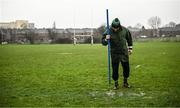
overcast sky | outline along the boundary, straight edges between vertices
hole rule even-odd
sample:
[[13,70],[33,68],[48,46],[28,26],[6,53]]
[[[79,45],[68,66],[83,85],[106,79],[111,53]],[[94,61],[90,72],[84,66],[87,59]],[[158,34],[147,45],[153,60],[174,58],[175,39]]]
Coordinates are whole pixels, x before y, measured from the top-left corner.
[[47,28],[52,27],[54,20],[56,23],[56,28],[69,28],[74,26],[79,28],[94,27],[98,27],[106,22],[106,9],[110,9],[109,10],[110,23],[116,16],[120,19],[122,25],[126,26],[135,26],[139,22],[147,28],[149,27],[147,21],[150,17],[155,16],[159,16],[162,21],[162,26],[172,21],[176,23],[180,23],[180,0],[0,0],[0,22],[8,22],[18,20],[27,20],[31,22],[35,23],[35,27],[40,28],[45,27]]

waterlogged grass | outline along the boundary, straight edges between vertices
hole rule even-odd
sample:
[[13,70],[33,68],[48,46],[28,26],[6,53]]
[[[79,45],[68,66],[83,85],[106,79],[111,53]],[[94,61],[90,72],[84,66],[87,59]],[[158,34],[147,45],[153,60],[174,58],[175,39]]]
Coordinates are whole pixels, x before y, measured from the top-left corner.
[[[135,43],[133,53],[130,57],[131,72],[129,82],[133,87],[129,89],[121,88],[118,90],[112,90],[113,86],[113,83],[108,87],[107,74],[107,48],[100,45],[79,45],[75,46],[71,45],[1,45],[0,48],[0,106],[14,106],[18,107],[23,106],[70,106],[97,106],[95,107],[104,106],[108,107],[112,106],[180,106],[180,55],[180,43],[166,42],[139,42]],[[122,69],[120,66],[120,78],[119,82],[122,87]]]

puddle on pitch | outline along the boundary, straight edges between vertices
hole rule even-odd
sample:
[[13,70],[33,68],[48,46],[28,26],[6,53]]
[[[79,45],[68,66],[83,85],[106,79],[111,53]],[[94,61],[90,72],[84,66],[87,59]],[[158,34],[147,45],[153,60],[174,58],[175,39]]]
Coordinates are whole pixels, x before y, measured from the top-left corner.
[[112,90],[105,92],[106,95],[112,97],[114,97],[116,93]]
[[143,92],[135,93],[131,92],[126,94],[128,96],[138,97],[141,97],[145,95],[145,93]]
[[[89,93],[90,96],[96,98],[96,97],[107,96],[112,98],[119,97],[127,97],[131,98],[132,96],[132,98],[137,97],[143,97],[147,94],[142,91],[138,92],[123,91],[119,91],[111,90],[109,91],[94,91]],[[150,98],[149,96],[148,98]]]
[[98,91],[94,91],[89,93],[91,95],[89,96],[95,97],[99,94]]
[[114,96],[119,97],[141,97],[145,95],[145,93],[143,92],[137,92],[139,93],[131,92],[126,92],[128,91],[124,92],[122,91],[116,92],[118,91],[109,90],[111,91],[106,92],[106,95],[112,97],[116,97]]

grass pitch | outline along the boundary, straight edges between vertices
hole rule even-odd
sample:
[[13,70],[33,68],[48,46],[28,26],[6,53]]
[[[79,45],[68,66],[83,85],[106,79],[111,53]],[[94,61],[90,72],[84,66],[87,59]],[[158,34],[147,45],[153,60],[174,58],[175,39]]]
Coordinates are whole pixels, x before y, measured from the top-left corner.
[[[112,90],[113,86],[113,83],[108,87],[107,68],[107,47],[100,45],[79,45],[75,46],[71,45],[1,45],[0,48],[0,106],[16,106],[14,107],[24,106],[93,106],[97,107],[102,106],[102,107],[117,106],[180,106],[180,43],[170,42],[138,42],[134,44],[133,53],[130,57],[130,63],[131,69],[129,82],[133,88],[128,89],[120,87],[120,90]],[[119,81],[121,87],[122,85],[122,69],[120,65],[120,79]]]

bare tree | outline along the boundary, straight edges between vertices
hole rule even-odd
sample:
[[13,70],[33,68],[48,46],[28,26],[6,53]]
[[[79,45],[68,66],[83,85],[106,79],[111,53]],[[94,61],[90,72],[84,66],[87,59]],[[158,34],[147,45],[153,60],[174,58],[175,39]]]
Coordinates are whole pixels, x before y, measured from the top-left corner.
[[57,38],[57,34],[55,29],[47,29],[48,31],[49,37],[52,41],[53,44],[55,42]]
[[26,29],[26,35],[27,39],[30,41],[30,44],[34,44],[35,42],[35,31],[32,29]]
[[153,36],[159,36],[159,29],[158,29],[161,24],[161,19],[157,16],[156,16],[149,18],[148,21],[149,26],[151,26],[153,30],[152,31]]
[[157,16],[155,16],[148,19],[148,21],[149,26],[151,26],[153,30],[154,29],[158,29],[161,24],[161,19]]
[[176,23],[172,21],[171,22],[170,21],[168,25],[170,26],[168,27],[175,27],[176,25]]
[[141,29],[143,25],[139,23],[137,23],[134,27],[134,28]]
[[0,45],[3,41],[3,32],[1,28],[0,31]]
[[105,32],[106,28],[105,24],[102,24],[101,26],[97,28],[97,29],[99,33],[100,35],[101,33],[101,35]]

